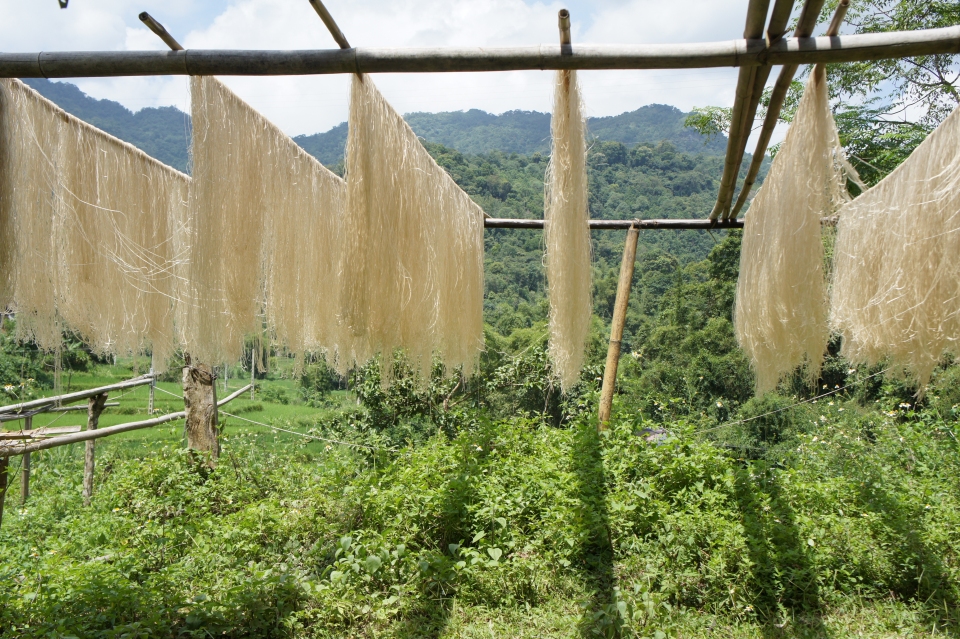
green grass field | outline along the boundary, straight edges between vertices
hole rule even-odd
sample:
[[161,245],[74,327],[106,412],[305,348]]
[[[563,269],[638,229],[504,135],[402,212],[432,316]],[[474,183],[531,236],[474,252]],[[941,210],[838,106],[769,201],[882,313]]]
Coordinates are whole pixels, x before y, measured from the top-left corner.
[[[266,380],[257,380],[257,393],[253,401],[245,394],[223,407],[223,411],[257,422],[267,423],[305,434],[307,429],[304,425],[328,414],[331,410],[313,408],[298,401],[297,382],[289,377],[289,370],[281,371]],[[116,366],[99,366],[93,371],[64,373],[62,382],[64,394],[117,383],[134,377],[149,369],[149,361],[142,359],[121,360]],[[149,419],[149,385],[109,393],[108,402],[118,402],[119,406],[106,408],[100,418],[99,427],[105,427]],[[119,446],[134,452],[137,447],[148,447],[156,443],[171,443],[183,440],[182,419],[150,428],[122,433],[97,440],[100,448]],[[297,436],[229,416],[222,416],[223,435],[228,438],[235,435],[256,436],[264,446],[273,447],[283,438],[293,438]],[[181,383],[160,381],[156,385],[153,417],[183,410]],[[86,410],[64,412],[46,412],[33,417],[33,427],[58,426],[87,426]],[[249,384],[249,378],[231,378],[226,385],[218,379],[217,392],[220,399]],[[285,394],[290,403],[286,404],[261,400],[264,391]],[[14,431],[23,428],[23,420],[2,423],[3,430]],[[332,395],[333,403],[351,400],[346,393],[334,391]],[[36,397],[54,396],[53,389],[43,389]],[[284,360],[277,358],[275,366],[291,366]],[[85,406],[86,400],[71,405]],[[73,446],[82,448],[83,444]]]

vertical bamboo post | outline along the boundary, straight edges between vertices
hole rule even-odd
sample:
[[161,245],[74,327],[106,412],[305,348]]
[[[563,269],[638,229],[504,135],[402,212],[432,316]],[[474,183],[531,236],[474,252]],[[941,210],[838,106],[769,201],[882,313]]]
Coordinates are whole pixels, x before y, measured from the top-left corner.
[[5,499],[7,488],[9,457],[0,457],[0,526],[2,526],[3,512]]
[[224,374],[224,386],[223,388],[225,395],[228,391],[228,385],[229,365],[225,362],[223,366]]
[[[31,466],[31,453],[28,452],[22,455],[21,476],[21,505],[25,505],[29,497],[30,468]],[[24,418],[24,430],[28,431],[33,429],[32,420],[33,415],[29,415]]]
[[639,232],[636,226],[631,226],[627,233],[619,278],[611,329],[611,334],[602,385],[600,401],[598,430],[605,430],[611,411],[621,348],[621,342],[624,328],[633,276]]
[[152,415],[154,412],[155,398],[156,378],[154,377],[154,359],[151,353],[151,362],[150,369],[151,381],[149,386],[148,415]]
[[[82,493],[84,506],[89,506],[91,502],[94,488],[95,454],[96,440],[92,439],[85,442],[84,472]],[[88,419],[86,431],[97,430],[99,423],[99,419],[107,399],[107,393],[88,398]]]
[[254,342],[251,348],[251,356],[250,393],[250,397],[251,401],[255,400],[255,361],[256,343]]

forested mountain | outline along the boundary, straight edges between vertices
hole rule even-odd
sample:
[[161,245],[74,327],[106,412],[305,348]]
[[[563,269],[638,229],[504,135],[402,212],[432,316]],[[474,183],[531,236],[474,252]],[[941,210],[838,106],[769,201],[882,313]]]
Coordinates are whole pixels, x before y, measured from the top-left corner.
[[191,128],[189,115],[174,107],[145,108],[135,113],[115,101],[95,99],[85,94],[75,85],[65,82],[52,82],[46,79],[24,79],[24,82],[71,114],[115,136],[136,146],[155,158],[182,171],[186,171],[188,167],[188,151]]
[[[146,108],[134,113],[117,102],[89,97],[73,84],[42,79],[26,79],[26,83],[72,114],[110,133],[135,145],[164,162],[181,170],[187,170],[190,133],[190,116],[175,107]],[[523,154],[548,153],[550,145],[550,114],[514,110],[497,116],[475,109],[464,112],[412,113],[404,116],[418,136],[471,155],[498,151]],[[718,155],[724,152],[726,139],[722,134],[710,139],[682,125],[687,114],[672,106],[653,104],[617,116],[587,119],[590,133],[596,141],[615,141],[630,146],[645,142],[656,143],[666,141],[682,152]],[[294,138],[304,149],[328,166],[334,166],[342,159],[347,137],[347,124],[341,123],[328,131]]]
[[[550,114],[530,111],[509,111],[497,116],[474,108],[468,111],[433,113],[411,113],[404,117],[417,134],[428,141],[438,143],[466,154],[479,154],[497,151],[522,154],[550,153]],[[640,143],[657,143],[667,141],[680,151],[695,154],[700,153],[718,155],[724,154],[726,139],[722,134],[709,139],[683,125],[686,114],[672,106],[653,104],[616,116],[587,119],[589,134],[594,141],[615,141],[631,147]],[[342,158],[347,136],[346,122],[326,132],[295,137],[295,141],[325,164],[334,165]]]
[[[723,157],[680,153],[668,143],[627,146],[618,142],[597,142],[591,149],[588,160],[591,218],[606,219],[703,217],[709,212],[722,168]],[[486,319],[503,334],[546,318],[542,233],[534,230],[491,229],[486,232]],[[460,185],[493,217],[541,218],[543,214],[543,181],[549,156],[536,152],[528,156],[495,152],[471,156],[437,144],[427,143],[427,148]],[[641,314],[655,312],[662,292],[672,285],[675,270],[690,262],[703,259],[724,233],[655,230],[641,233],[639,259],[654,266],[640,272],[638,291],[647,291],[634,298],[636,319],[628,325],[628,333],[639,324]],[[596,287],[594,308],[599,316],[608,320],[612,311],[625,232],[599,231],[592,235]]]

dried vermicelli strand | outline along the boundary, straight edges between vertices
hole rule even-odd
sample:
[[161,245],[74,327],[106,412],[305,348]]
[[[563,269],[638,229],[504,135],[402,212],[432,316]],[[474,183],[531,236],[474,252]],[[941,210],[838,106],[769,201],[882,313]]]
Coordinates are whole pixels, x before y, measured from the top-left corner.
[[578,381],[583,364],[585,344],[589,333],[592,312],[591,295],[592,280],[586,157],[585,124],[576,72],[568,70],[557,71],[554,107],[551,125],[552,151],[545,182],[544,233],[546,248],[546,268],[549,298],[549,355],[564,392]]
[[785,140],[775,158],[763,185],[746,213],[734,317],[736,335],[755,372],[757,394],[774,389],[782,377],[805,363],[810,380],[818,377],[829,336],[821,218],[832,214],[850,198],[846,186],[847,177],[858,179],[844,159],[829,103],[825,75],[818,69],[811,76]]
[[40,347],[51,351],[59,347],[61,336],[56,299],[58,272],[55,232],[58,208],[56,196],[60,122],[45,111],[42,100],[36,99],[31,89],[17,80],[0,80],[0,97],[2,101],[3,165],[0,169],[3,200],[0,210],[4,229],[4,273],[7,302],[17,313],[18,334],[23,339],[34,339]]
[[943,354],[960,355],[960,187],[960,110],[955,110],[899,167],[840,211],[835,249],[831,302],[831,325],[843,335],[842,354],[854,362],[876,363],[886,361],[912,376],[923,389]]
[[176,301],[182,291],[185,261],[183,227],[190,178],[129,145],[70,115],[17,80],[5,80],[0,83],[2,98],[3,160],[2,225],[11,231],[4,260],[10,264],[7,296],[17,315],[22,337],[35,339],[42,347],[53,350],[59,347],[61,328],[70,327],[95,350],[102,353],[130,353],[152,349],[160,365],[177,346],[175,319]]
[[191,274],[193,297],[187,342],[193,355],[206,362],[236,361],[240,357],[245,336],[262,334],[264,324],[279,342],[298,354],[308,350],[336,350],[339,301],[340,231],[346,184],[298,146],[291,139],[214,77],[195,77],[191,79],[193,124],[193,188],[191,192],[192,247]]
[[16,264],[15,257],[16,246],[15,237],[16,226],[12,201],[15,193],[13,175],[15,170],[13,150],[15,129],[9,122],[13,113],[10,101],[9,82],[0,81],[0,313],[12,308],[15,285]]
[[238,361],[242,353],[244,336],[262,331],[263,284],[261,251],[264,228],[262,198],[261,163],[264,158],[263,118],[214,78],[194,76],[191,81],[192,143],[191,147],[193,186],[190,195],[191,219],[191,239],[190,282],[193,296],[186,336],[188,350],[197,361],[208,362]]
[[434,355],[449,369],[461,366],[470,374],[483,343],[482,307],[483,297],[483,212],[426,151],[414,133],[378,91],[369,76],[355,76],[352,83],[346,163],[347,201],[343,233],[343,316],[345,332],[341,350],[340,367],[365,361],[380,352],[384,383],[391,381],[393,352],[403,348],[422,381],[428,377]]
[[266,323],[275,340],[301,357],[307,351],[328,353],[328,360],[335,358],[339,346],[340,278],[343,214],[346,203],[346,183],[271,124],[265,131],[266,156],[262,161],[264,188],[264,204],[267,208],[264,238],[266,309]]

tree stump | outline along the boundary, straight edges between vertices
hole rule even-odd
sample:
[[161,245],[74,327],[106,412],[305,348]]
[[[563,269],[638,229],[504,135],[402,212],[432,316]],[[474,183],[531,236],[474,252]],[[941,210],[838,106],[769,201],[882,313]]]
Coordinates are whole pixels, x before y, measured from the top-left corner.
[[185,428],[188,448],[210,454],[210,465],[213,466],[220,453],[218,415],[216,403],[216,393],[215,376],[211,367],[204,364],[191,364],[190,357],[185,355],[186,364],[182,370],[183,393],[186,417]]

